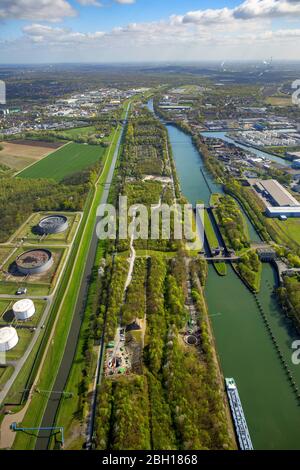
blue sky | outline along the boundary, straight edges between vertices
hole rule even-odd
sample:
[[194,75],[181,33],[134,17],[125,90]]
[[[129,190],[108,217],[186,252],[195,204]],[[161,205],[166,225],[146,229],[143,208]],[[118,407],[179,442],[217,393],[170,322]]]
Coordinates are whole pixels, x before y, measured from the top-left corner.
[[300,43],[300,0],[155,0],[0,0],[0,63],[62,62],[69,61],[96,62],[190,60],[207,60],[260,59],[271,55],[279,59],[297,59]]

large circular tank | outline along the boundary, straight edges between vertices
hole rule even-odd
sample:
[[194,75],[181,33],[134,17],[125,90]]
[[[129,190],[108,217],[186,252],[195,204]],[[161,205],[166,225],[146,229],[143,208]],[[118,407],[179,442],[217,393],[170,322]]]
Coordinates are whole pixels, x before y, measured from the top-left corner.
[[13,307],[13,311],[16,319],[19,320],[24,321],[30,319],[35,313],[35,307],[33,301],[29,299],[22,299],[14,304]]
[[18,335],[16,329],[10,326],[8,327],[4,327],[0,329],[0,352],[3,352],[8,351],[14,348],[18,342],[19,340]]
[[51,215],[44,218],[39,222],[38,227],[39,231],[44,234],[54,234],[61,233],[67,230],[68,226],[68,218],[62,215]]
[[49,250],[43,249],[39,249],[37,250],[31,250],[23,253],[17,258],[16,263],[19,272],[25,275],[31,275],[43,273],[50,269],[53,263],[53,259],[52,254]]

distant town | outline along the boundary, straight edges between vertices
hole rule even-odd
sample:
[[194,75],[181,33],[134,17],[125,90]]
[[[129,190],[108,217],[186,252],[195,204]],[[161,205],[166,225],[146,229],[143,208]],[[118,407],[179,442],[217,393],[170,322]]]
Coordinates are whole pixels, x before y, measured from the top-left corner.
[[[293,360],[293,345],[300,333],[300,109],[292,100],[292,83],[295,71],[280,63],[270,66],[233,64],[231,69],[215,63],[206,65],[149,67],[120,65],[116,67],[46,65],[36,69],[0,67],[7,86],[7,103],[0,106],[0,206],[2,221],[0,228],[0,352],[5,357],[0,366],[0,449],[71,450],[210,450],[299,449],[300,372]],[[202,237],[204,246],[191,250],[188,240],[175,238],[176,220],[174,213],[166,227],[163,210],[191,204],[191,224]],[[131,210],[127,221],[135,230],[123,239],[118,230],[108,231],[107,239],[98,239],[97,224],[106,220],[109,229],[125,223],[119,196],[126,196]],[[158,238],[142,237],[139,216],[141,207],[160,212]],[[106,203],[115,208],[115,221],[98,210]],[[199,225],[194,215],[200,205],[202,212]]]

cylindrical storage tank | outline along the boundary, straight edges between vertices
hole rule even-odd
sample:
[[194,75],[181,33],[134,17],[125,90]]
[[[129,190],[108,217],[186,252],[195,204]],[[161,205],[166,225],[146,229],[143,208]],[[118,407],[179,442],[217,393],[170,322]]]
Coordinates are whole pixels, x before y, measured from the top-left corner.
[[35,313],[35,307],[33,301],[29,299],[22,299],[14,304],[13,307],[13,311],[16,319],[21,321],[25,321],[31,318]]
[[17,344],[19,340],[18,335],[16,329],[10,326],[8,327],[4,327],[0,329],[0,352],[5,352],[10,350],[14,348]]
[[54,234],[61,233],[67,230],[68,228],[68,220],[66,216],[62,215],[51,215],[49,216],[44,218],[39,222],[38,227],[39,231],[44,234]]
[[50,269],[54,261],[52,255],[51,251],[44,249],[31,250],[24,253],[19,256],[16,260],[16,265],[19,272],[25,275],[31,275],[44,273]]

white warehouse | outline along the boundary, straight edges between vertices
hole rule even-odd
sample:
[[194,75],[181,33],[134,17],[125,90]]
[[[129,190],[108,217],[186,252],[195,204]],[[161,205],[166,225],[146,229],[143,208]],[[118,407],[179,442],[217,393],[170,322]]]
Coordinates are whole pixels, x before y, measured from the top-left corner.
[[16,329],[10,326],[8,327],[4,327],[0,329],[0,352],[5,352],[10,350],[14,348],[17,344],[19,340],[18,335]]
[[295,217],[300,218],[300,206],[294,207],[273,207],[271,206],[266,208],[266,212],[269,217],[275,217],[279,218],[284,219],[291,217]]
[[35,307],[33,301],[29,299],[22,299],[14,304],[13,307],[13,311],[16,319],[21,321],[25,321],[31,318],[35,313]]

